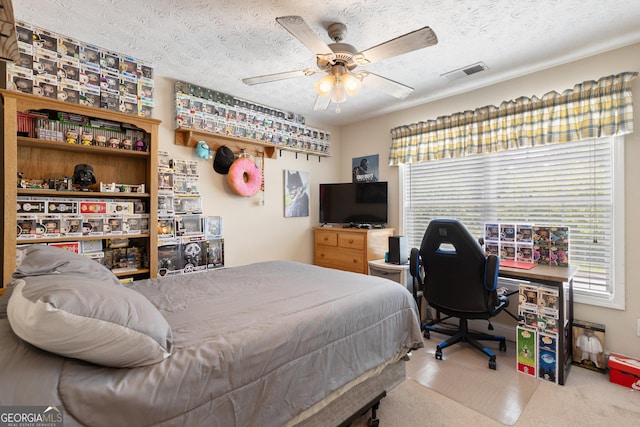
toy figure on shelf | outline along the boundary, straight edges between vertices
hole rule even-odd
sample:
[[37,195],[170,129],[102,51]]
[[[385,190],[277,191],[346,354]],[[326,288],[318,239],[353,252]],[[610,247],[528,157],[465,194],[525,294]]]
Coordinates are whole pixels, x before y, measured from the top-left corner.
[[81,141],[82,145],[89,146],[93,145],[93,134],[88,132],[83,131],[81,137]]
[[132,141],[131,139],[127,137],[128,138],[124,138],[120,147],[126,150],[131,150],[132,148]]
[[66,142],[70,144],[76,144],[78,137],[78,131],[74,129],[68,129],[65,134],[66,138]]
[[96,135],[95,138],[95,145],[102,147],[105,147],[106,145],[106,136],[102,135]]
[[109,147],[112,148],[118,148],[120,147],[120,143],[118,138],[114,137],[110,137],[112,138],[109,138]]
[[146,151],[146,145],[144,141],[140,139],[136,141],[135,146],[135,150],[138,151]]
[[96,180],[93,169],[90,165],[86,164],[77,164],[74,169],[73,179],[73,183],[78,185],[81,191],[89,191],[88,189],[89,185],[95,184]]

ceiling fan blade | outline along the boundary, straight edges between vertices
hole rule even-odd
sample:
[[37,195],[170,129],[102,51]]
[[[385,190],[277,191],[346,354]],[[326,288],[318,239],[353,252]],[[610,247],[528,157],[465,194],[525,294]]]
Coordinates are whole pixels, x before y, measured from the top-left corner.
[[320,71],[321,70],[304,69],[306,70],[300,70],[285,72],[271,74],[241,79],[246,85],[252,85],[265,83],[287,79],[301,77],[306,76],[310,76]]
[[285,16],[276,18],[276,21],[282,26],[291,34],[301,42],[316,55],[333,55],[334,53],[329,47],[306,23],[300,16]]
[[325,96],[318,95],[314,104],[313,109],[315,111],[322,111],[327,109],[329,105],[331,100],[329,95]]
[[364,65],[407,53],[434,45],[438,43],[437,37],[430,27],[427,26],[417,30],[398,37],[378,45],[365,50],[355,55],[353,61],[360,65]]
[[405,98],[415,90],[413,88],[389,79],[376,74],[364,71],[357,73],[362,79],[362,83],[396,98],[401,99]]

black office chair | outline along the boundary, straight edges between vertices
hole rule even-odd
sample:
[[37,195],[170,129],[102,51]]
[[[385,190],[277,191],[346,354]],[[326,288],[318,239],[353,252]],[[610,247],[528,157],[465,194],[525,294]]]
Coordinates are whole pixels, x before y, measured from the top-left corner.
[[[494,353],[478,342],[478,340],[498,341],[500,351],[506,351],[505,337],[469,331],[468,319],[484,319],[489,321],[489,330],[493,329],[489,319],[496,315],[508,306],[509,301],[506,296],[499,296],[496,291],[499,266],[499,258],[494,255],[486,256],[480,245],[460,221],[451,219],[436,219],[431,221],[424,235],[420,249],[412,248],[410,255],[410,270],[414,283],[414,297],[421,289],[428,304],[436,310],[436,318],[425,324],[424,338],[430,338],[430,332],[438,332],[453,336],[438,345],[435,354],[436,359],[442,359],[442,349],[459,342],[467,342],[484,353],[489,357],[489,368],[496,369],[496,357]],[[436,325],[452,317],[459,319],[459,327],[455,329],[444,329]],[[447,316],[441,319],[441,313]]]

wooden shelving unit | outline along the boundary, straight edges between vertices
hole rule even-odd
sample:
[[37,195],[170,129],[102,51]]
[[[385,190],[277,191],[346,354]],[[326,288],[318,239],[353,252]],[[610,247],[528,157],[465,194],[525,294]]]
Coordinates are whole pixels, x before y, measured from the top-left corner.
[[[143,244],[149,257],[149,268],[115,271],[118,277],[155,277],[157,273],[157,211],[158,129],[160,121],[106,110],[82,106],[7,90],[0,90],[3,101],[3,168],[2,183],[4,195],[2,202],[4,217],[2,224],[3,240],[3,283],[8,283],[15,266],[17,244],[95,240],[127,237]],[[18,195],[42,198],[81,199],[85,200],[100,199],[142,199],[148,208],[150,232],[144,234],[66,237],[43,239],[18,239],[16,232],[16,207]],[[21,112],[46,110],[69,113],[122,123],[140,129],[149,135],[149,150],[145,152],[84,145],[17,136],[17,113]],[[74,166],[80,163],[90,164],[94,169],[97,181],[106,183],[145,184],[145,193],[59,191],[48,189],[24,189],[17,186],[18,172],[22,172],[24,177],[40,179],[73,175]]]
[[15,27],[15,23],[11,0],[0,0],[0,60],[7,60],[17,62],[20,58]]

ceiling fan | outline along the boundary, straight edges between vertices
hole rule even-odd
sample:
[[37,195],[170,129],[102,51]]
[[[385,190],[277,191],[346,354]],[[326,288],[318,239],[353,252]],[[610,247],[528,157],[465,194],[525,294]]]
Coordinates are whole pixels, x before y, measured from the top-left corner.
[[437,37],[429,26],[424,27],[365,50],[359,51],[352,45],[342,42],[346,33],[346,26],[341,23],[333,23],[327,28],[328,36],[335,42],[327,45],[299,16],[276,17],[276,21],[314,53],[318,69],[308,69],[276,73],[242,79],[245,84],[252,85],[311,75],[324,72],[328,74],[317,81],[315,87],[318,94],[313,110],[325,110],[332,101],[337,105],[336,112],[340,111],[339,104],[347,100],[347,95],[354,96],[364,84],[400,99],[407,97],[414,90],[409,86],[367,71],[353,71],[359,66],[363,66],[389,58],[417,50],[437,44]]

